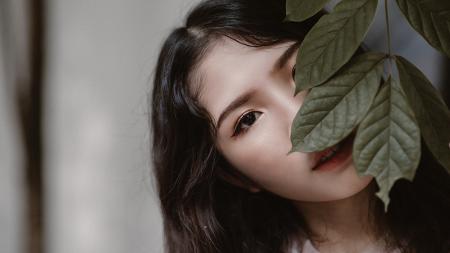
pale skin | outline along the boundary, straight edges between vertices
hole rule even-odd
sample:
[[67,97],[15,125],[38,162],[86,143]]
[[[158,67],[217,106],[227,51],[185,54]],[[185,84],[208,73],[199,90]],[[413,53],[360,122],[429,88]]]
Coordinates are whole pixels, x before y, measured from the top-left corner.
[[[290,56],[282,68],[277,65],[278,59],[294,42],[288,42],[274,46],[262,48],[253,48],[238,43],[225,37],[212,47],[200,63],[195,75],[200,77],[201,83],[191,85],[191,91],[198,90],[200,103],[205,107],[212,117],[217,129],[216,145],[218,149],[236,170],[250,179],[250,183],[231,177],[224,178],[231,183],[255,193],[262,190],[268,191],[290,200],[302,214],[313,231],[327,239],[313,244],[322,253],[359,252],[376,241],[368,223],[367,213],[371,182],[374,178],[370,176],[359,177],[350,158],[341,169],[329,171],[311,171],[314,164],[313,153],[296,152],[286,155],[291,148],[290,135],[292,122],[308,91],[301,92],[294,97],[295,82],[292,77],[292,70],[296,62],[297,48]],[[224,117],[223,112],[234,100],[247,92],[247,98]],[[237,134],[235,129],[242,130]],[[219,117],[221,122],[218,126]]]

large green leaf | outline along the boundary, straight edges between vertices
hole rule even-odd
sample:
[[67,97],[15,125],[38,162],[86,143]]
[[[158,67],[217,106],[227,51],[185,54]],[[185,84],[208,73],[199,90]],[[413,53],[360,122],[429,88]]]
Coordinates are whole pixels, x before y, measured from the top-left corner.
[[339,74],[322,85],[311,89],[304,102],[294,119],[291,134],[291,141],[293,146],[290,152],[299,151],[310,152],[322,150],[335,144],[346,137],[356,126],[360,122],[367,112],[372,102],[379,87],[381,76],[382,75],[384,54],[374,53],[366,53],[352,60]]
[[327,80],[343,66],[352,56],[362,41],[373,19],[377,6],[378,0],[342,0],[334,9],[332,13],[325,15],[317,22],[306,36],[300,47],[297,55],[295,80],[296,78],[296,87],[295,94],[303,90],[319,85]]
[[427,146],[431,152],[439,162],[450,174],[450,150],[449,146],[450,138],[450,112],[438,91],[433,86],[428,80],[422,72],[406,59],[400,56],[396,56],[396,62],[399,73],[400,82],[409,102],[413,109],[417,119],[422,135]]
[[450,57],[450,0],[397,0],[397,4],[413,28],[422,35],[429,44],[446,54]]
[[285,21],[289,21],[300,22],[312,16],[321,10],[329,0],[287,0],[286,3],[286,16]]
[[384,203],[386,212],[389,202],[389,192],[391,188],[398,179],[403,178],[412,181],[420,160],[421,150],[421,143],[419,127],[416,122],[414,114],[407,100],[403,91],[399,85],[395,80],[389,78],[377,95],[367,115],[362,121],[358,128],[353,147],[353,160],[359,175],[371,175],[375,177],[380,189],[376,194]]

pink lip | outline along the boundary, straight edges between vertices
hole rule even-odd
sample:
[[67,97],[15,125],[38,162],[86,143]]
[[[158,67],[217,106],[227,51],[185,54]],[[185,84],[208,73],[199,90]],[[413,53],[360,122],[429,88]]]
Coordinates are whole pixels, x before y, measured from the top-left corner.
[[338,153],[334,155],[331,159],[323,163],[319,163],[320,158],[326,154],[330,148],[323,151],[317,153],[315,158],[316,158],[317,163],[316,164],[312,169],[314,171],[326,171],[331,170],[338,169],[347,165],[348,162],[351,161],[352,155],[351,157],[352,151],[352,146],[355,134],[355,132],[351,134],[343,140],[342,145],[342,146],[338,152]]

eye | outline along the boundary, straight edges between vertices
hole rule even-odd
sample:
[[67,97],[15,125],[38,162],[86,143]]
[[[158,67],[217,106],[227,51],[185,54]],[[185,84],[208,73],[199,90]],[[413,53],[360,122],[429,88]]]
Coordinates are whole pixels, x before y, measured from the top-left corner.
[[235,126],[234,131],[232,136],[237,136],[247,131],[254,123],[260,116],[262,113],[263,112],[255,111],[249,111],[251,112],[244,113],[238,120],[236,125]]

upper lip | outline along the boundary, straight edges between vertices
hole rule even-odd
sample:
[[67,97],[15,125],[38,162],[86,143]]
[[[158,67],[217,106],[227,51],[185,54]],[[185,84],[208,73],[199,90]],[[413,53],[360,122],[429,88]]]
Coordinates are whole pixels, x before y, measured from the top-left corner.
[[342,144],[340,148],[341,149],[342,149],[344,144],[348,141],[353,139],[356,133],[356,131],[354,131],[338,143],[334,145],[331,147],[327,148],[324,150],[314,153],[314,165],[312,168],[312,170],[316,169],[316,168],[320,163],[320,159],[324,156],[332,149],[337,145],[340,143]]

